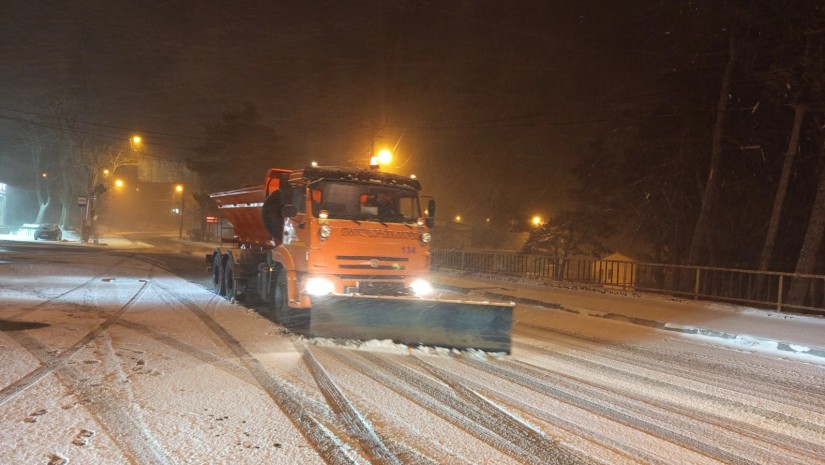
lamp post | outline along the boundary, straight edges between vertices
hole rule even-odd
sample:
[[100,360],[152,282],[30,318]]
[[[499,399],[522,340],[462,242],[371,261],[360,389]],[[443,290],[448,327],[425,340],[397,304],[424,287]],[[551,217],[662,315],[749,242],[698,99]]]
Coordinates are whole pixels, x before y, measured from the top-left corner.
[[136,151],[140,150],[142,139],[139,135],[135,135],[129,138],[129,140],[132,151]]
[[175,186],[176,193],[177,191],[180,195],[180,209],[179,213],[180,217],[179,224],[179,239],[182,239],[183,220],[185,201],[184,191],[184,187],[181,183]]

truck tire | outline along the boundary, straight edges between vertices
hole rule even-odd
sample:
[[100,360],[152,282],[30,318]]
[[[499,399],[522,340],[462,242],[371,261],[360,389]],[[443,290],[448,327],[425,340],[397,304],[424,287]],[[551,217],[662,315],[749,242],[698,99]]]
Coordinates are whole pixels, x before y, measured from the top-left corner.
[[288,291],[287,274],[285,269],[281,268],[275,271],[274,284],[272,287],[272,307],[275,313],[275,320],[287,328],[292,322],[294,310],[288,306]]
[[262,207],[262,211],[261,215],[264,226],[276,243],[280,244],[283,239],[283,232],[284,220],[281,213],[280,190],[276,190],[267,197]]
[[225,294],[226,298],[230,300],[234,299],[243,302],[243,296],[242,289],[238,289],[235,273],[235,268],[233,256],[231,254],[227,256],[226,263],[224,267],[223,277]]
[[224,273],[223,262],[220,254],[216,253],[213,255],[212,266],[212,280],[213,290],[215,294],[222,296],[226,294],[224,283]]

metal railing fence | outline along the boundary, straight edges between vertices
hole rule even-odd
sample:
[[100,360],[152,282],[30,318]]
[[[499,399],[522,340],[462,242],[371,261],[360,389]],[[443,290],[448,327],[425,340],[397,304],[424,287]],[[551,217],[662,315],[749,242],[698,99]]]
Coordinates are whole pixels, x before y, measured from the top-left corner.
[[[705,300],[743,304],[782,311],[796,311],[825,314],[825,276],[709,267],[573,258],[558,264],[554,257],[506,252],[433,249],[431,259],[434,268],[526,278],[539,281],[555,281],[587,284],[610,288],[663,294]],[[792,302],[788,299],[793,287],[798,301]]]

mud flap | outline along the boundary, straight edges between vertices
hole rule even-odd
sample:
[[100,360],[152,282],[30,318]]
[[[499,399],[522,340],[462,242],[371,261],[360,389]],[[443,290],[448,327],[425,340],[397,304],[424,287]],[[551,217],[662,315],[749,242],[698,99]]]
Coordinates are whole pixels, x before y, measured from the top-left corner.
[[383,340],[388,339],[411,346],[419,345],[463,349],[473,348],[486,351],[510,353],[513,304],[395,297],[332,294],[321,298],[313,298],[310,321],[310,336],[336,339]]

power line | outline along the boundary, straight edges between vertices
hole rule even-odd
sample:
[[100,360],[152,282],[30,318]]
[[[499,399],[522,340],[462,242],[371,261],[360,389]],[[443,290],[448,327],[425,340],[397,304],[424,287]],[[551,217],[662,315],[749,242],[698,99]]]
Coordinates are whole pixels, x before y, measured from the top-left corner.
[[[130,128],[77,120],[76,123],[110,129],[122,130],[127,132],[180,138],[203,141],[207,140],[204,137],[179,134],[168,133],[156,131],[142,130],[137,130]],[[16,109],[3,106],[0,106],[0,110],[18,113],[45,118],[63,121],[67,121],[66,118],[35,112]]]
[[[63,127],[53,123],[46,123],[0,115],[0,119],[8,120],[20,123],[28,124],[71,133],[111,139],[126,142],[131,138],[120,136],[116,136],[94,132],[78,128],[67,127]],[[188,151],[194,151],[192,148],[153,142],[144,142],[140,143],[157,147],[170,148]],[[145,155],[156,158],[176,159],[173,157],[165,157],[154,155]]]

